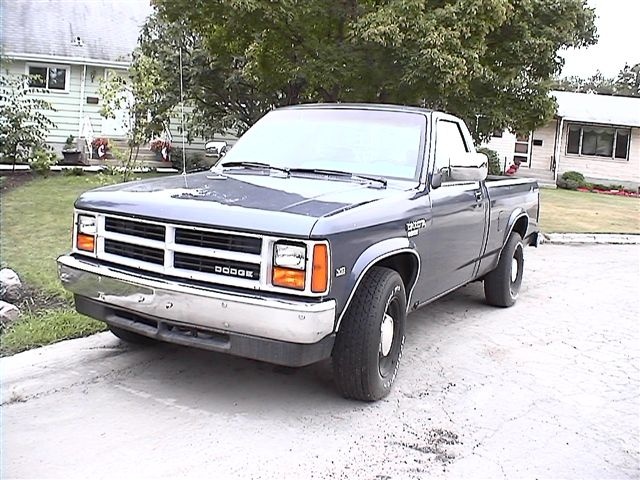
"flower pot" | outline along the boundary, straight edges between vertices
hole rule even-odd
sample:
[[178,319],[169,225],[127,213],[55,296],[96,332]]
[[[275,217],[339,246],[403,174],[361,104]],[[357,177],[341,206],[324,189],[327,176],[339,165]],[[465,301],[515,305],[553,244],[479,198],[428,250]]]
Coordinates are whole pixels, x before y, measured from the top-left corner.
[[76,150],[74,151],[62,151],[63,159],[60,163],[64,165],[84,165],[85,163],[83,160],[81,151]]

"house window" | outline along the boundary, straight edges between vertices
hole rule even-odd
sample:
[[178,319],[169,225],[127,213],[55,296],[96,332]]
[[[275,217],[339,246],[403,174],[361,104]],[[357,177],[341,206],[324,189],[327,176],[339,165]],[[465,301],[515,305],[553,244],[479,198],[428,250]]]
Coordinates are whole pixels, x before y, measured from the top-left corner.
[[567,139],[567,153],[589,156],[627,160],[628,156],[630,133],[629,129],[581,125],[569,125]]
[[41,88],[56,91],[68,91],[68,80],[69,68],[62,66],[27,65],[29,75],[33,77],[30,81],[30,86],[36,88]]

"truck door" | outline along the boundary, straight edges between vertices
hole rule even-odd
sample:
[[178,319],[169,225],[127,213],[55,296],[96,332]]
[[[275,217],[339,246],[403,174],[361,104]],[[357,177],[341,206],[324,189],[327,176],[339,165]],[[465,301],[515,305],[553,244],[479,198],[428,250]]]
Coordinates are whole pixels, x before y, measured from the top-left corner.
[[422,265],[419,280],[414,297],[418,301],[423,302],[472,280],[475,268],[483,246],[488,203],[481,182],[469,182],[451,181],[445,174],[452,158],[458,162],[462,159],[472,157],[464,154],[472,151],[471,137],[462,133],[467,131],[455,118],[447,116],[436,120],[433,153],[429,172],[440,172],[444,173],[442,185],[430,191],[431,215],[428,227],[415,240],[421,256]]

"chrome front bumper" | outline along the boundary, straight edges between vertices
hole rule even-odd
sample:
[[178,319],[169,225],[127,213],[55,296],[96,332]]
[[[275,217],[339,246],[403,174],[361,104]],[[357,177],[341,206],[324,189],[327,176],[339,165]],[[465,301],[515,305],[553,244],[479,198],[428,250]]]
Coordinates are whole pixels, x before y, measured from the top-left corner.
[[[59,275],[64,287],[78,296],[116,311],[122,310],[146,317],[163,320],[185,327],[196,327],[226,334],[236,334],[298,344],[316,344],[332,334],[334,329],[336,304],[334,300],[322,302],[287,301],[251,295],[232,294],[159,279],[140,276],[74,257],[66,255],[58,258]],[[119,322],[115,315],[110,322],[108,315],[101,320],[126,328],[125,321]],[[144,329],[129,329],[148,336],[158,336],[161,340],[174,341],[155,334],[145,333]],[[225,350],[222,348],[211,348],[215,350]]]

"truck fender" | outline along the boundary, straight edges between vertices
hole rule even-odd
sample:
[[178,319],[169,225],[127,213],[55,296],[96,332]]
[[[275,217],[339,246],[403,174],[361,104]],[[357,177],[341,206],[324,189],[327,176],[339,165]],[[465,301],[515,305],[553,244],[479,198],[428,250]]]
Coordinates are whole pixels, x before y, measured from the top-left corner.
[[351,270],[349,279],[350,293],[337,321],[335,331],[338,331],[343,317],[348,308],[357,289],[360,283],[369,269],[384,259],[400,253],[409,253],[415,256],[418,268],[416,273],[409,285],[405,285],[408,298],[407,305],[410,305],[409,301],[411,294],[419,276],[420,268],[420,257],[407,237],[396,237],[379,242],[369,247],[359,256]]
[[[525,222],[523,231],[520,232],[524,240],[525,235],[528,229],[529,220],[527,212],[521,207],[512,212],[510,216],[505,230],[506,234],[503,240],[501,250],[503,249],[511,234],[518,223],[523,217]],[[520,227],[517,229],[520,230]]]

